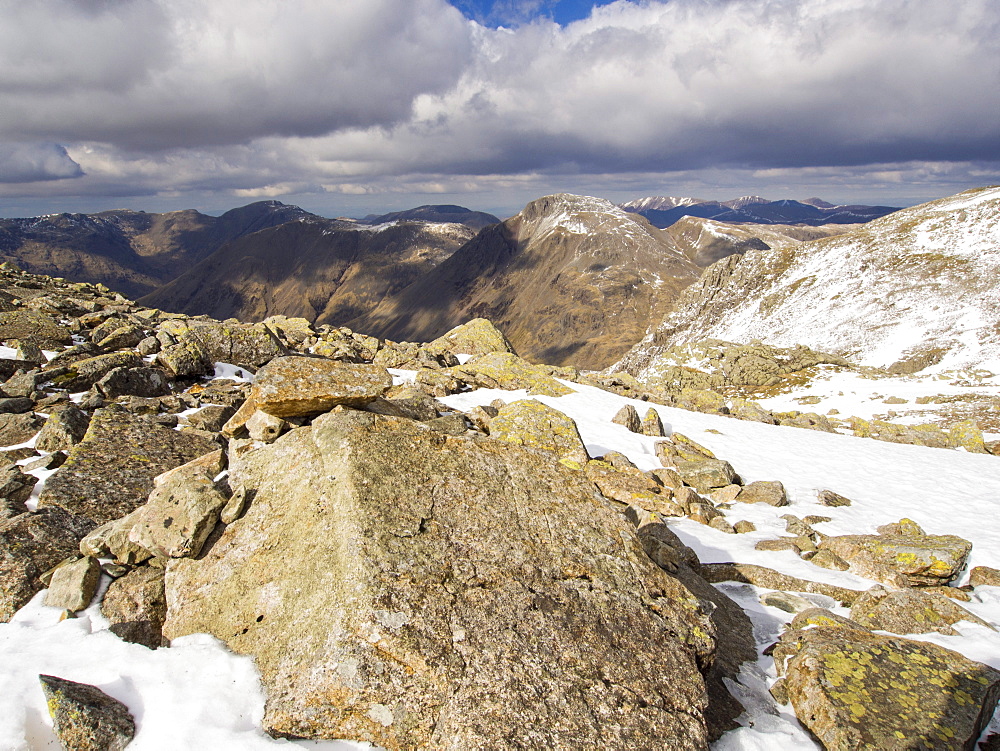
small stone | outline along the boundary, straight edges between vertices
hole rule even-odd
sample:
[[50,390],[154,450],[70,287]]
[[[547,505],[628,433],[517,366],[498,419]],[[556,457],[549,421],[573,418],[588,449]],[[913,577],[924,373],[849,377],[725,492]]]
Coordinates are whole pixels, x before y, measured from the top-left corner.
[[733,484],[712,491],[709,495],[714,502],[719,504],[726,503],[733,503],[742,490],[742,486],[737,484]]
[[68,404],[52,411],[41,430],[35,445],[37,450],[47,452],[52,452],[60,450],[67,450],[81,441],[86,433],[90,420],[89,416],[74,404]]
[[58,567],[53,573],[45,600],[46,606],[69,610],[75,612],[85,609],[94,597],[100,580],[101,568],[96,558],[85,557]]
[[762,540],[756,543],[755,549],[759,551],[778,552],[790,550],[799,556],[802,551],[798,544],[798,538],[777,538],[779,539]]
[[848,498],[829,490],[820,490],[817,495],[818,502],[824,506],[835,507],[850,506],[852,502]]
[[926,534],[920,525],[913,521],[907,518],[903,518],[899,522],[883,525],[877,528],[877,532],[882,535],[926,536]]
[[734,531],[738,534],[744,534],[756,531],[756,526],[752,522],[745,520],[741,520],[736,522],[733,526]]
[[219,517],[221,522],[226,525],[231,524],[242,516],[248,506],[250,498],[247,490],[241,486],[235,490],[221,511]]
[[961,621],[967,621],[993,629],[990,625],[957,604],[941,593],[909,588],[890,592],[880,585],[876,585],[863,594],[852,606],[850,618],[866,628],[900,634],[913,634],[934,632],[950,635],[959,634],[951,625]]
[[701,461],[676,460],[676,470],[687,484],[693,487],[700,493],[708,493],[713,490],[733,484],[737,476],[732,466],[726,461],[715,459],[708,459]]
[[197,411],[187,416],[187,420],[189,425],[195,428],[212,432],[220,432],[223,426],[235,413],[236,409],[230,406],[209,404],[203,407]]
[[48,675],[39,676],[56,735],[64,748],[76,751],[123,751],[135,735],[135,722],[126,705],[93,686],[75,682]]
[[727,534],[735,534],[736,532],[733,526],[728,523],[723,516],[719,515],[710,520],[708,526],[718,530]]
[[807,515],[804,519],[805,522],[810,525],[832,521],[832,517],[817,515]]

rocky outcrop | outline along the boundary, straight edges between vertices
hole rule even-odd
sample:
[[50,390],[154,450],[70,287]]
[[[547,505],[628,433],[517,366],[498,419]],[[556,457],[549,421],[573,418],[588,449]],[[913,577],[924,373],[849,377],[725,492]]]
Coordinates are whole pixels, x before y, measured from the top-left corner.
[[217,635],[238,653],[254,655],[268,693],[264,724],[276,735],[363,739],[388,748],[454,748],[541,747],[565,744],[625,750],[652,743],[678,748],[704,748],[706,741],[703,669],[712,665],[713,629],[694,595],[648,560],[634,534],[580,474],[538,453],[502,441],[444,436],[405,419],[337,410],[245,456],[233,467],[231,481],[254,495],[244,517],[230,525],[201,557],[168,563],[166,636],[205,631]]
[[561,463],[576,469],[582,468],[587,462],[589,457],[574,421],[563,413],[534,400],[519,400],[503,407],[490,422],[490,434],[494,439],[517,445],[540,449],[553,453]]
[[819,544],[820,550],[829,550],[850,564],[852,571],[890,586],[925,586],[946,585],[956,578],[964,566],[972,546],[964,539],[951,535],[886,534],[882,535],[850,535],[824,538]]

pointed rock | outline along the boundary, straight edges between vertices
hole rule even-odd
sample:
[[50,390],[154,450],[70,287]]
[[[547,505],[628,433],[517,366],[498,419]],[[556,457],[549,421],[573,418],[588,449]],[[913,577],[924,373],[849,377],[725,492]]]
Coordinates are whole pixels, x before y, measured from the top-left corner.
[[658,412],[654,408],[649,408],[642,420],[641,431],[643,435],[654,437],[662,437],[666,435],[663,424]]
[[501,331],[494,326],[489,320],[482,318],[476,318],[458,326],[426,345],[427,349],[434,352],[443,351],[448,351],[455,354],[476,355],[481,355],[491,352],[501,352],[516,354],[513,347]]
[[642,423],[636,410],[631,404],[626,404],[618,411],[612,419],[612,423],[623,426],[630,431],[634,433],[640,433],[642,429]]
[[40,675],[39,678],[56,734],[64,749],[75,751],[123,751],[135,736],[135,722],[126,705],[93,686],[48,675]]

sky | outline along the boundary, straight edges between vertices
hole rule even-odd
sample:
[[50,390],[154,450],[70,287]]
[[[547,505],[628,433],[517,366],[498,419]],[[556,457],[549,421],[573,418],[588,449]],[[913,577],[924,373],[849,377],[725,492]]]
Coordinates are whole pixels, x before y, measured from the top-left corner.
[[534,198],[558,191],[622,201],[656,194],[721,199],[754,194],[776,199],[818,197],[834,202],[909,205],[1000,181],[1000,2],[987,0],[622,0],[595,4],[578,0],[77,0],[0,0],[0,216],[19,216],[123,208],[162,211],[193,207],[212,214],[257,200],[276,199],[327,216],[359,216],[426,204],[455,203],[509,217]]

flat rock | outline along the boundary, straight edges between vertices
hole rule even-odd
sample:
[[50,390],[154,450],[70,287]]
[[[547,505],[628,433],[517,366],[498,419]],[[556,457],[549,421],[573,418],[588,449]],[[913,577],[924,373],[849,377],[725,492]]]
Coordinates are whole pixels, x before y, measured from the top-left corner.
[[165,428],[146,418],[128,413],[114,406],[96,410],[84,439],[72,448],[64,465],[50,477],[40,495],[39,508],[58,506],[97,525],[123,517],[145,503],[153,487],[153,478],[161,473],[218,449],[217,445],[202,437]]
[[693,595],[649,560],[627,522],[597,495],[584,476],[525,448],[485,438],[444,436],[408,420],[343,409],[325,415],[269,445],[248,453],[231,470],[233,482],[254,494],[245,515],[228,527],[201,558],[170,561],[167,571],[167,638],[206,631],[224,640],[234,652],[254,656],[267,692],[264,724],[274,736],[363,740],[387,748],[479,749],[569,747],[633,750],[639,747],[706,748],[705,685],[698,667],[711,664],[713,628]]
[[1000,672],[937,645],[878,635],[840,623],[828,625],[816,624],[786,631],[774,651],[774,659],[797,717],[827,749],[892,748],[925,749],[971,749],[992,715],[1000,693]]
[[970,573],[970,585],[974,587],[977,586],[996,586],[1000,587],[1000,570],[985,566],[977,566],[972,569]]
[[890,591],[877,584],[856,600],[851,609],[851,619],[865,627],[874,630],[886,631],[902,635],[935,632],[950,635],[959,633],[951,626],[961,621],[967,621],[992,628],[988,623],[963,608],[950,598],[939,592],[930,592],[912,588]]
[[14,310],[0,313],[0,341],[5,340],[16,339],[31,343],[48,350],[55,349],[72,343],[72,334],[69,328],[61,324],[52,316],[40,312],[28,310]]
[[129,535],[129,540],[160,558],[196,557],[219,520],[219,513],[226,504],[227,498],[221,494],[207,476],[196,474],[179,474],[170,481],[155,486],[147,503],[130,515],[133,522]]
[[56,734],[64,749],[76,751],[123,751],[135,735],[135,722],[126,705],[93,686],[48,675],[40,675],[39,678]]
[[490,437],[503,442],[540,449],[554,453],[559,461],[573,468],[582,469],[589,459],[587,452],[574,420],[560,411],[535,400],[519,400],[504,406],[490,422]]
[[384,368],[375,365],[347,363],[317,358],[291,356],[276,358],[258,371],[248,402],[276,417],[308,416],[328,411],[339,405],[361,407],[384,394],[392,385],[392,378]]
[[146,398],[164,396],[171,393],[169,372],[161,368],[140,366],[142,367],[121,367],[111,370],[98,381],[95,385],[99,393],[108,399],[113,399],[123,396],[134,396]]
[[947,584],[955,579],[964,566],[973,544],[961,538],[949,535],[848,535],[823,538],[819,543],[819,549],[832,551],[849,564],[852,572],[890,586],[931,586]]
[[765,588],[793,592],[803,592],[820,594],[831,597],[846,605],[851,605],[863,592],[820,582],[815,582],[787,575],[766,567],[751,564],[729,563],[712,563],[700,565],[699,572],[706,580],[712,583],[731,581],[746,583]]

